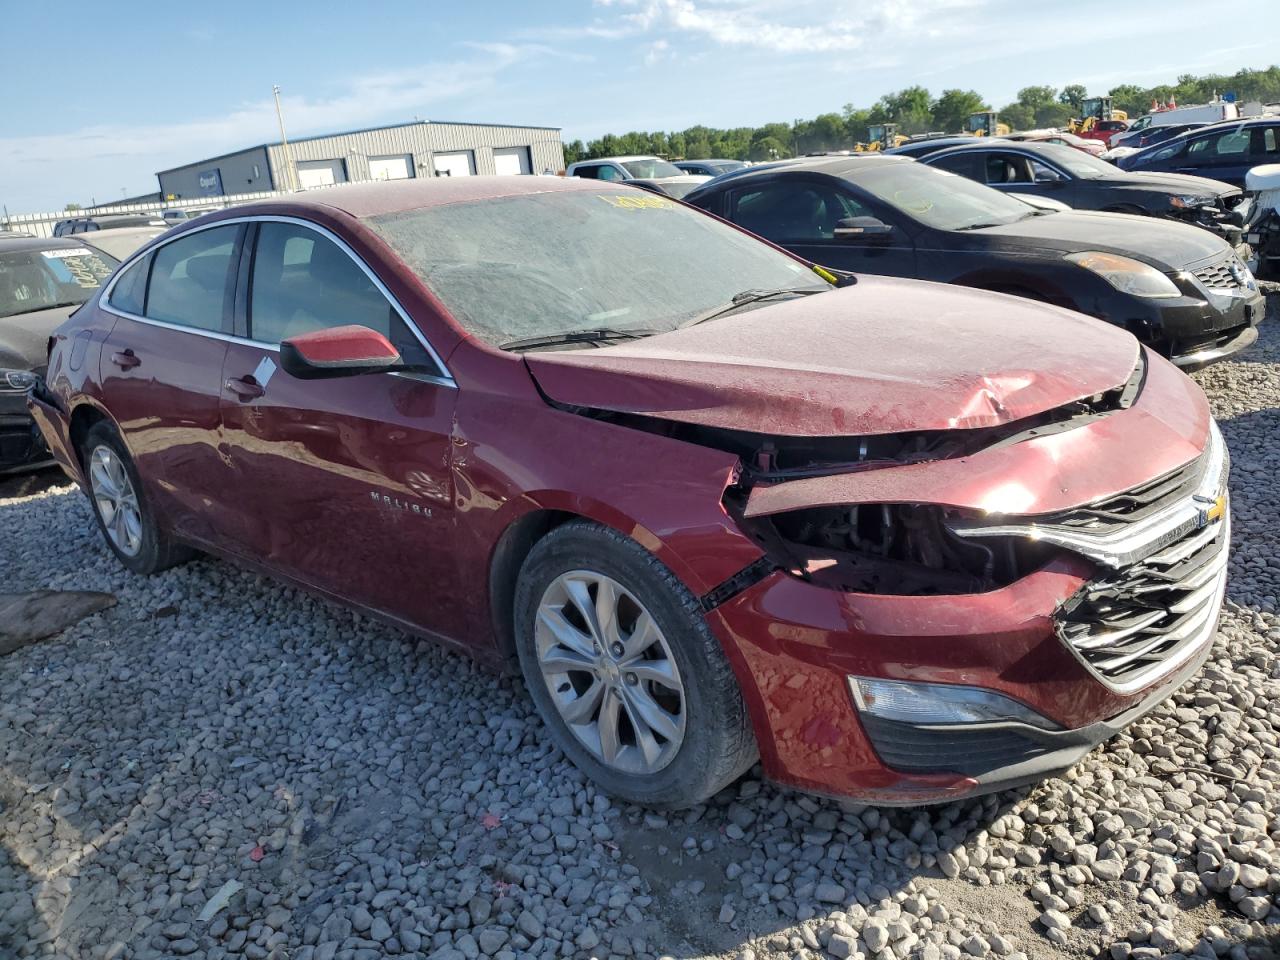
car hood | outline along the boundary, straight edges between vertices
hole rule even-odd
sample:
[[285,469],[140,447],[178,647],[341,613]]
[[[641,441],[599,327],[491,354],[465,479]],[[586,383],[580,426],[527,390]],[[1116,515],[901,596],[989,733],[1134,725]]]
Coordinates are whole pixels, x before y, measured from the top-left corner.
[[1183,269],[1192,264],[1224,255],[1231,249],[1224,240],[1207,230],[1189,224],[1146,216],[1088,211],[1069,211],[1027,218],[1010,224],[986,228],[972,233],[988,238],[1005,238],[1046,251],[1064,254],[1087,250],[1116,253],[1149,263],[1166,272]]
[[611,347],[526,353],[525,362],[544,395],[557,404],[645,416],[704,426],[783,436],[846,436],[992,426],[1021,419],[1118,386],[1130,377],[1137,362],[1138,344],[1128,333],[1076,313],[1018,298],[917,281],[865,277],[851,287],[737,313],[696,326]]
[[0,318],[0,367],[28,370],[40,370],[45,367],[47,359],[47,341],[52,332],[80,306],[60,307]]
[[1119,187],[1133,187],[1167,192],[1173,194],[1192,194],[1225,197],[1240,194],[1240,190],[1232,185],[1208,178],[1191,175],[1144,171],[1128,171],[1124,177],[1113,180],[1102,179]]

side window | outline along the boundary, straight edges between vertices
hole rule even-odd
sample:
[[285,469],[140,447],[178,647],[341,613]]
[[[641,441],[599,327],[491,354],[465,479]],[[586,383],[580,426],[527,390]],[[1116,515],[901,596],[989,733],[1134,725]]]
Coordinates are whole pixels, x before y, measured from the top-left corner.
[[1018,158],[1000,154],[989,154],[986,159],[986,183],[991,184],[1024,183],[1031,182],[1031,178],[1029,166],[1026,162]]
[[617,181],[623,179],[622,173],[616,167],[606,164],[598,167],[597,170],[598,179],[610,181]]
[[1188,151],[1189,155],[1203,158],[1215,156],[1238,156],[1246,153],[1249,149],[1250,135],[1249,130],[1234,130],[1213,136],[1200,139],[1193,143]]
[[575,176],[588,179],[598,179],[600,167],[596,165],[578,167],[575,171]]
[[322,234],[296,223],[262,222],[259,228],[250,281],[249,306],[249,332],[252,339],[273,344],[303,333],[352,324],[362,325],[381,333],[398,349],[408,368],[437,375],[441,372],[384,294],[350,255]]
[[145,298],[148,269],[151,257],[149,255],[141,258],[129,267],[125,271],[115,283],[110,296],[109,305],[121,311],[139,316],[144,315]]
[[932,165],[944,170],[981,182],[985,182],[985,165],[983,164],[984,156],[965,152],[942,158],[936,161]]
[[1034,182],[1039,183],[1045,183],[1058,182],[1065,179],[1060,173],[1051,167],[1039,161],[1031,160],[1031,166]]
[[233,258],[239,225],[226,225],[197,232],[162,246],[154,252],[144,315],[149,318],[216,332],[227,332],[224,318],[228,317]]
[[746,229],[777,243],[811,243],[834,239],[836,224],[842,219],[865,214],[865,210],[850,197],[845,197],[826,187],[811,183],[783,181],[759,189],[740,192],[736,195],[732,220]]

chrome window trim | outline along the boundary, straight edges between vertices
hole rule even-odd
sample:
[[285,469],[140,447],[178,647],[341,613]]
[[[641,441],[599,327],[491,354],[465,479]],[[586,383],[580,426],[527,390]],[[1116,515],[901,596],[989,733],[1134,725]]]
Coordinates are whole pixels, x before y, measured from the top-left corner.
[[300,217],[280,215],[252,215],[225,219],[198,226],[144,248],[122,263],[100,294],[98,304],[101,309],[116,316],[159,327],[238,344],[247,345],[278,352],[280,345],[216,331],[210,331],[133,314],[112,305],[110,299],[118,280],[139,260],[166,245],[203,231],[231,225],[274,222],[298,225],[315,232],[335,243],[365,274],[389,303],[441,372],[441,376],[421,373],[391,371],[390,375],[434,383],[456,389],[457,385],[444,361],[389,289],[355,251],[339,236],[324,226]]

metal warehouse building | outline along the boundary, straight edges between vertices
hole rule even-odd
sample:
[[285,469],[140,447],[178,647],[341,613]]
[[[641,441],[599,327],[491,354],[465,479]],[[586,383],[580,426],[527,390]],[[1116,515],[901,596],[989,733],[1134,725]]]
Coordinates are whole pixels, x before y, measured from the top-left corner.
[[[448,175],[557,173],[565,169],[559,128],[424,121],[290,140],[287,149],[279,143],[264,144],[157,173],[161,196],[167,200],[311,187],[343,182]],[[290,155],[297,173],[290,170]]]

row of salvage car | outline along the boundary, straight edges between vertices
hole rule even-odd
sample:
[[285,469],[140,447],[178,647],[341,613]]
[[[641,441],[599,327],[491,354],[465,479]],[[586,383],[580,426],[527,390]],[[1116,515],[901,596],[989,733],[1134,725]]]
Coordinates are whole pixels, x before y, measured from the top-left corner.
[[201,550],[268,573],[521,673],[553,741],[601,787],[637,803],[672,808],[702,802],[757,761],[779,783],[886,804],[935,802],[1008,787],[1060,771],[1170,695],[1208,656],[1224,592],[1229,534],[1226,447],[1199,388],[1174,366],[1206,363],[1246,347],[1263,312],[1258,286],[1230,243],[1212,231],[1162,218],[1057,209],[903,157],[839,157],[758,166],[705,181],[682,202],[597,178],[467,178],[350,185],[211,214],[166,232],[123,263],[50,338],[47,368],[28,387],[27,406],[61,467],[87,491],[106,545],[129,570],[150,575]]

